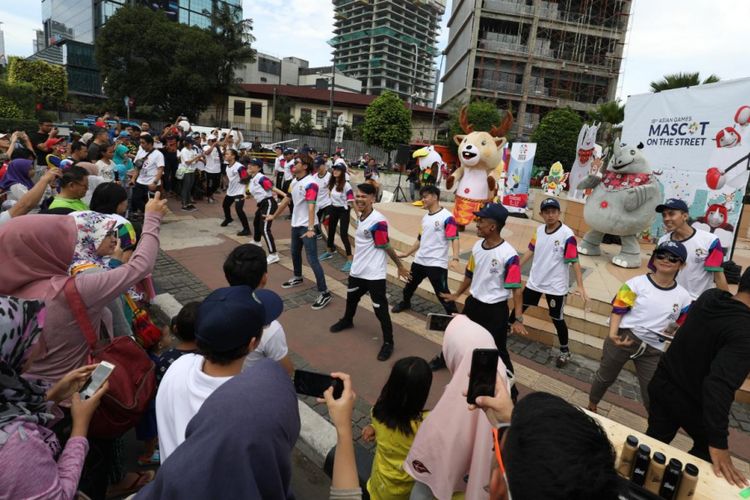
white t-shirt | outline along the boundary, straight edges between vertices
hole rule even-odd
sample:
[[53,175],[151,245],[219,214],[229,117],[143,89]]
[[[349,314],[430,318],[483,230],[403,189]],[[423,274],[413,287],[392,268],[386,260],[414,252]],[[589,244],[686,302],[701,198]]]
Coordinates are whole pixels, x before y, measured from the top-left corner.
[[510,297],[512,288],[521,288],[521,282],[520,261],[514,248],[506,241],[492,248],[485,248],[485,239],[475,242],[465,272],[466,276],[472,279],[470,289],[471,295],[476,299],[484,303],[493,304],[505,301]]
[[[220,158],[218,149],[218,145],[212,149],[212,150],[206,157],[205,171],[208,173],[220,173],[221,169]],[[212,147],[208,146],[204,146],[204,153],[208,151]]]
[[383,214],[374,209],[364,220],[358,220],[355,236],[355,249],[350,274],[353,277],[369,280],[378,280],[385,279],[387,274],[386,249],[389,245],[388,228],[388,221]]
[[240,196],[244,195],[245,187],[240,181],[239,169],[244,167],[241,163],[236,162],[232,165],[227,167],[226,173],[228,180],[228,187],[226,193],[227,196]]
[[300,179],[294,179],[289,188],[294,206],[292,216],[291,227],[312,227],[318,223],[316,212],[313,223],[309,221],[309,211],[308,204],[316,205],[317,201],[318,191],[319,187],[310,174]]
[[196,169],[196,163],[192,162],[198,155],[197,151],[196,151],[191,147],[185,147],[178,152],[177,156],[180,161],[180,166],[184,171],[186,173],[193,173]]
[[[696,228],[695,233],[687,239],[680,241],[685,247],[687,251],[687,261],[685,267],[679,271],[675,281],[689,292],[693,300],[697,299],[704,291],[714,287],[714,272],[723,272],[722,266],[724,255],[719,239],[716,235]],[[671,232],[664,235],[658,240],[659,244],[672,238]]]
[[248,184],[247,190],[258,204],[265,199],[271,197],[273,192],[273,185],[272,181],[261,173],[258,173],[253,176]]
[[[206,167],[205,163],[202,159],[197,161],[193,164],[195,168],[196,169],[200,171],[204,171]],[[192,146],[192,150],[193,150],[196,156],[200,156],[202,153],[202,148],[200,144],[196,144]]]
[[569,288],[569,264],[573,263],[578,261],[577,244],[573,231],[566,224],[562,224],[552,233],[546,233],[546,226],[542,225],[538,227],[528,246],[529,250],[534,252],[527,288],[542,293],[559,296],[567,295]]
[[327,207],[331,205],[331,198],[330,191],[328,186],[331,176],[331,172],[326,172],[322,177],[318,174],[315,174],[313,177],[319,188],[318,190],[317,209],[322,209]]
[[422,266],[448,268],[448,251],[451,245],[451,241],[458,238],[458,227],[452,213],[445,208],[443,208],[432,214],[428,213],[423,216],[419,235],[420,245],[415,256],[414,262]]
[[146,157],[140,171],[136,183],[147,186],[154,182],[158,168],[164,168],[164,163],[165,165],[163,154],[155,148],[147,157],[145,151],[141,157]]
[[692,301],[689,293],[683,287],[676,283],[671,288],[662,288],[654,283],[650,274],[633,277],[621,286],[612,302],[613,308],[611,312],[622,315],[620,327],[630,329],[640,339],[655,348],[664,351],[665,343],[659,341],[659,337],[654,332],[663,332],[673,322],[682,323]]
[[103,178],[105,182],[115,182],[114,169],[114,164],[111,160],[108,162],[103,159],[99,159],[95,164],[98,168],[99,176]]
[[349,182],[345,182],[344,186],[342,191],[338,191],[335,185],[334,186],[330,193],[331,198],[332,206],[336,207],[345,208],[349,208],[354,201],[354,195],[352,187]]
[[243,371],[262,359],[268,358],[278,362],[288,354],[288,347],[285,332],[278,320],[274,320],[271,324],[264,329],[260,342],[256,349],[250,352],[243,363]]
[[294,160],[293,159],[288,161],[285,160],[283,163],[283,169],[284,175],[283,180],[286,181],[290,181],[294,179],[294,175],[292,171],[292,168],[294,164]]
[[212,377],[204,373],[202,369],[204,358],[197,354],[190,353],[183,355],[172,363],[162,378],[156,397],[156,416],[159,433],[160,459],[162,464],[185,439],[185,431],[188,424],[201,407],[204,401],[219,387],[232,377]]
[[283,155],[276,157],[274,161],[274,170],[273,168],[274,173],[283,173],[284,171],[284,165],[283,167],[284,160]]

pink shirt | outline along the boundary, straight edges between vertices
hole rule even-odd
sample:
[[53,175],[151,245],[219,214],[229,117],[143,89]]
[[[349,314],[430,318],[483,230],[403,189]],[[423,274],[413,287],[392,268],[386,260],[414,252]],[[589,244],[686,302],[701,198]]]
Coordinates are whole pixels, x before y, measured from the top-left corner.
[[[20,423],[12,422],[2,430],[10,433],[8,440],[0,449],[0,498],[17,499],[17,498],[46,500],[71,499],[75,498],[81,473],[89,447],[87,439],[83,437],[73,437],[69,439],[57,462],[55,461],[52,453],[37,425],[29,422]],[[51,439],[55,439],[53,434]]]
[[[109,271],[98,273],[80,273],[75,276],[76,286],[87,308],[91,322],[98,333],[103,322],[110,335],[112,335],[112,316],[106,306],[132,286],[144,278],[153,271],[159,248],[159,234],[161,214],[151,212],[146,214],[142,234],[136,249],[127,263]],[[43,349],[38,358],[23,375],[29,378],[38,378],[54,384],[70,371],[86,364],[89,353],[89,347],[69,307],[63,291],[60,286],[60,291],[55,297],[43,297],[47,307],[46,321],[40,343],[44,342]]]

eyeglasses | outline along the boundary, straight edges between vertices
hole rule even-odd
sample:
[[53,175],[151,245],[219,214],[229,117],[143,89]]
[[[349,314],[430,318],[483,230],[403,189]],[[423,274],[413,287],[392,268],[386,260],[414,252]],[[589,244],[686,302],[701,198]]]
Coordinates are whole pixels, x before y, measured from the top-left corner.
[[665,252],[658,252],[653,256],[658,260],[667,260],[671,263],[678,263],[682,262],[682,259],[681,259],[675,255]]
[[[504,481],[508,499],[512,500],[512,496],[509,488],[506,471],[502,457],[500,444],[505,433],[510,426],[510,423],[500,425],[498,428],[492,428],[494,447],[495,456],[502,479]],[[489,489],[488,485],[487,489]]]

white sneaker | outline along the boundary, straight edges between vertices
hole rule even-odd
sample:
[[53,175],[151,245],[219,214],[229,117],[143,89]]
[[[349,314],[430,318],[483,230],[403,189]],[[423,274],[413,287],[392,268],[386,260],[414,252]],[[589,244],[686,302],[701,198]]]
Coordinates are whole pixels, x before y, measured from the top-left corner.
[[280,258],[279,259],[278,253],[272,253],[274,254],[269,254],[267,257],[267,264],[271,264],[279,262]]
[[257,241],[251,240],[250,243],[251,244],[258,246],[258,247],[262,247],[262,243],[261,241]]

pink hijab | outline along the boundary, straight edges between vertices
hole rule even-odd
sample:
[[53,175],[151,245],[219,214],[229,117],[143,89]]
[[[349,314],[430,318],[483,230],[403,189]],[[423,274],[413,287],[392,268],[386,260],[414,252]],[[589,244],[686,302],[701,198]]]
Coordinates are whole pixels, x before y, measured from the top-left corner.
[[[403,466],[405,471],[416,480],[428,486],[436,498],[448,499],[456,492],[466,491],[466,500],[488,499],[490,494],[484,488],[489,484],[492,461],[492,427],[482,411],[469,411],[463,391],[467,390],[473,350],[479,348],[496,348],[493,338],[487,330],[463,315],[458,315],[447,327],[443,341],[443,353],[452,377],[436,406],[428,415],[420,427]],[[505,364],[498,360],[498,373],[505,375]],[[464,479],[468,473],[468,483]]]
[[68,268],[72,261],[77,239],[76,219],[65,215],[26,215],[12,219],[0,228],[0,248],[3,254],[3,263],[0,267],[0,293],[26,299],[42,299],[55,297],[63,287],[69,275]]

